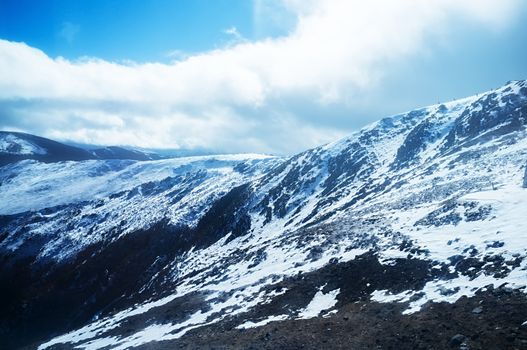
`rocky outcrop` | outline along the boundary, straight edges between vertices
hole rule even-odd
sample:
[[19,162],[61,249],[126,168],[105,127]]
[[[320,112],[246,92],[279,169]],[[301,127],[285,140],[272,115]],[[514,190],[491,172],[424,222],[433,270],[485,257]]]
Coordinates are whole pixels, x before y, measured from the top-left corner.
[[527,166],[526,164],[525,171],[523,181],[523,188],[527,188]]

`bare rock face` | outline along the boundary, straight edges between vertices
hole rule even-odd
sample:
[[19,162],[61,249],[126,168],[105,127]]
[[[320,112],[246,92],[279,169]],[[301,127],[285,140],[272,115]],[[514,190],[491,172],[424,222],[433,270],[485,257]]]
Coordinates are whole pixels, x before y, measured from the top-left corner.
[[527,188],[527,166],[526,164],[525,171],[523,181],[523,188]]

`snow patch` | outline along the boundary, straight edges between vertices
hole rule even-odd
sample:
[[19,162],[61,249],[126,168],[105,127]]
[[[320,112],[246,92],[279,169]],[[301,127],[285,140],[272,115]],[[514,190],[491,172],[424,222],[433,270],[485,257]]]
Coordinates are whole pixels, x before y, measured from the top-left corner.
[[278,321],[286,320],[288,317],[288,315],[279,315],[277,316],[270,316],[267,318],[263,320],[256,322],[248,321],[236,327],[238,329],[245,329],[254,328],[258,327],[263,326],[271,322]]
[[306,307],[306,308],[300,311],[298,319],[307,319],[317,317],[321,312],[329,309],[335,306],[338,302],[336,298],[339,293],[340,293],[340,289],[336,289],[324,294],[321,289],[317,292],[311,301]]

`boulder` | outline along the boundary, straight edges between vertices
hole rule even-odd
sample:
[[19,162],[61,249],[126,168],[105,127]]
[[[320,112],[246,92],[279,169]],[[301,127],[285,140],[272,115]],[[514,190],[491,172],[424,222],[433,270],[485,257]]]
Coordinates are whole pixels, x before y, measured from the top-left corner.
[[462,345],[466,338],[463,334],[456,334],[450,339],[450,343],[451,347],[457,347],[461,345]]

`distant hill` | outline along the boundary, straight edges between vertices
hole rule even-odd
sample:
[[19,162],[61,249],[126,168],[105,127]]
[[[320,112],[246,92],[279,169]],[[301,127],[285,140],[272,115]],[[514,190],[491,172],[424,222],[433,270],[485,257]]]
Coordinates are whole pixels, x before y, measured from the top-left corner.
[[112,146],[107,147],[99,148],[91,150],[91,153],[99,159],[123,159],[140,160],[140,161],[161,159],[165,158],[155,153],[149,153],[136,150],[128,149],[122,147]]
[[144,161],[160,159],[169,157],[159,155],[153,152],[146,152],[119,147],[115,146],[96,148],[90,150],[65,144],[45,138],[25,133],[18,132],[0,131],[0,166],[26,159],[32,159],[48,163],[63,161],[78,161],[94,159],[124,159]]

